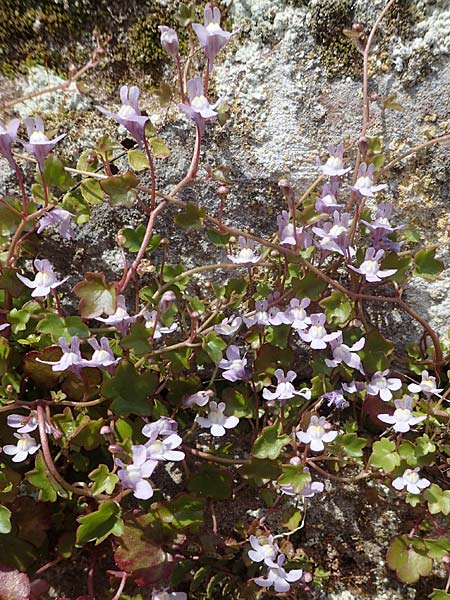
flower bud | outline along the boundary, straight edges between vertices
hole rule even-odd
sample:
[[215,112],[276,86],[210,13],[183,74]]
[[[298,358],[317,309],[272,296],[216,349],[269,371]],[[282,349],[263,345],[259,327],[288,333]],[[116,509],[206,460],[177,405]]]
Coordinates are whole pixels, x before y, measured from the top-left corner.
[[170,290],[169,290],[165,292],[164,292],[160,300],[158,307],[159,310],[161,315],[162,315],[167,312],[167,311],[170,307],[175,301],[176,300],[176,296],[174,292]]
[[361,137],[358,143],[358,146],[360,151],[363,156],[365,156],[366,153],[368,148],[368,139],[366,136],[362,136],[364,137]]
[[293,189],[288,179],[284,178],[283,178],[278,181],[278,185],[285,198],[289,205],[293,204],[295,201],[295,194]]
[[223,185],[218,188],[217,193],[220,196],[227,196],[229,192],[229,188]]
[[171,57],[176,58],[179,53],[179,45],[177,33],[172,29],[166,26],[159,26],[161,33],[161,43],[163,48]]

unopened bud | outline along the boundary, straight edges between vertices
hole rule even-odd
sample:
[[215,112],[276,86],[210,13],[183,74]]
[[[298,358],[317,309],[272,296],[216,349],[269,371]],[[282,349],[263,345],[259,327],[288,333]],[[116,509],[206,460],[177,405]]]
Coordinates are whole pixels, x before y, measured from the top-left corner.
[[235,236],[230,236],[229,241],[230,244],[236,243],[236,241],[237,241]]
[[308,583],[312,581],[312,574],[309,572],[304,572],[302,577],[302,581]]
[[358,145],[360,153],[361,153],[364,157],[366,153],[368,148],[368,144],[369,142],[367,137],[365,136],[364,136],[360,138]]
[[123,233],[123,230],[121,229],[117,232],[116,237],[116,241],[119,247],[124,247],[126,242],[126,238]]
[[229,192],[229,188],[223,185],[218,188],[217,193],[220,196],[227,196]]
[[93,152],[89,154],[86,159],[87,164],[91,165],[92,164],[96,163],[98,161],[98,157],[96,153],[94,152]]
[[278,181],[278,185],[285,198],[289,205],[290,205],[295,202],[295,194],[293,189],[288,179],[284,178],[283,178]]
[[380,98],[379,94],[376,92],[372,92],[370,96],[370,100],[373,102],[375,102],[379,100]]
[[448,555],[444,555],[446,556],[442,557],[442,562],[447,563],[445,564],[450,564],[450,556]]
[[117,454],[122,452],[122,448],[119,445],[115,444],[110,444],[108,447],[108,451],[113,454]]
[[101,435],[108,435],[112,433],[112,431],[110,427],[106,425],[105,425],[101,427],[100,432]]
[[352,30],[358,32],[362,32],[363,30],[362,24],[358,23],[354,23],[353,25],[352,23]]
[[158,26],[161,33],[161,44],[163,48],[169,55],[175,59],[179,53],[179,43],[177,33],[172,29],[166,26]]
[[8,384],[5,389],[8,394],[11,394],[13,391],[13,386],[10,384]]
[[161,315],[165,314],[170,307],[175,301],[176,300],[176,296],[174,292],[170,290],[164,292],[159,302],[158,308]]
[[279,256],[279,251],[274,249],[272,251],[271,249],[270,256],[274,258]]

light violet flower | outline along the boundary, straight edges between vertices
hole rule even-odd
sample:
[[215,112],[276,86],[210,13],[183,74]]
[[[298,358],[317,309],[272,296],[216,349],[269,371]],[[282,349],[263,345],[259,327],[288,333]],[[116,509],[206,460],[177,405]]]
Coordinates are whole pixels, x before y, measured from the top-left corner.
[[444,390],[436,388],[436,378],[428,374],[428,371],[424,370],[421,375],[422,379],[420,383],[412,383],[408,385],[408,390],[413,393],[420,393],[422,392],[429,396],[429,395],[433,394],[438,395]]
[[365,344],[365,338],[362,338],[350,347],[343,343],[343,339],[342,332],[338,332],[339,335],[335,339],[330,341],[330,345],[333,355],[333,360],[325,359],[326,365],[332,368],[343,362],[353,369],[358,369],[364,376],[364,370],[361,362],[361,358],[358,356],[357,352],[363,348]]
[[318,163],[323,174],[334,177],[343,175],[350,171],[352,167],[345,168],[343,160],[344,146],[341,142],[335,149],[333,145],[328,145],[328,149],[330,156],[324,165],[320,165],[320,160]]
[[187,85],[189,100],[189,104],[179,103],[178,106],[187,116],[195,122],[198,127],[201,137],[203,135],[207,121],[216,117],[218,113],[215,110],[223,100],[223,96],[213,104],[210,104],[203,91],[203,80],[198,76],[193,79],[188,81]]
[[179,43],[177,34],[175,30],[166,26],[158,26],[161,33],[161,44],[166,53],[173,58],[176,59],[179,53]]
[[309,306],[311,302],[309,298],[303,298],[301,301],[293,297],[290,302],[290,308],[286,312],[287,316],[291,323],[293,330],[294,328],[297,332],[309,328],[307,327],[311,324],[311,320],[308,316],[305,309]]
[[357,268],[352,265],[348,265],[352,270],[364,276],[367,282],[373,283],[382,281],[382,279],[390,276],[396,273],[397,269],[381,269],[380,262],[384,254],[384,249],[375,250],[375,248],[367,248],[365,255],[365,259],[358,268]]
[[52,365],[52,371],[58,372],[68,370],[79,376],[82,368],[84,365],[84,360],[81,356],[79,348],[80,344],[80,340],[77,336],[73,336],[69,347],[65,338],[61,336],[58,340],[58,343],[63,353],[61,357],[58,361],[46,361],[36,358],[36,361],[45,364]]
[[47,259],[40,260],[36,259],[34,262],[34,266],[37,272],[34,280],[32,280],[17,273],[17,276],[25,285],[33,290],[32,297],[42,297],[47,295],[54,289],[62,284],[70,278],[66,276],[63,280],[58,280],[51,264]]
[[312,227],[312,231],[320,238],[318,245],[320,250],[332,252],[337,252],[343,256],[352,255],[354,254],[354,250],[349,246],[348,232],[349,230],[350,216],[349,212],[340,214],[337,210],[333,214],[333,223],[329,222],[324,223],[322,227]]
[[404,224],[396,227],[391,226],[389,219],[393,208],[391,203],[381,203],[377,206],[377,210],[375,220],[371,223],[362,219],[361,218],[361,223],[365,224],[369,231],[373,232],[377,230],[381,230],[386,233],[391,233],[396,230],[404,228]]
[[383,371],[378,371],[373,375],[369,385],[367,387],[368,394],[373,395],[379,395],[383,401],[388,402],[393,398],[391,391],[398,391],[402,386],[402,381],[398,378],[389,378],[385,377],[389,374],[389,370],[385,370]]
[[266,563],[269,568],[265,578],[261,577],[255,579],[255,583],[261,587],[269,587],[274,586],[275,592],[280,593],[289,591],[290,587],[290,583],[297,581],[303,576],[303,570],[292,570],[288,572],[282,567],[285,561],[285,555],[280,554],[276,562],[273,561]]
[[10,323],[4,323],[0,325],[0,331],[2,331],[8,328],[9,326],[10,328]]
[[152,595],[151,600],[187,600],[187,596],[186,593],[182,592],[172,592],[164,591],[165,590],[157,592],[156,591],[152,592]]
[[213,394],[212,390],[208,390],[204,391],[200,391],[190,395],[183,399],[183,405],[186,407],[191,408],[195,405],[200,406],[204,406],[208,403],[210,399]]
[[328,343],[335,339],[339,336],[339,332],[335,332],[328,334],[324,326],[326,320],[326,316],[323,312],[310,315],[311,325],[306,332],[301,330],[298,333],[302,340],[309,344],[312,349],[324,349]]
[[228,259],[237,264],[250,264],[255,263],[259,261],[261,257],[254,252],[255,246],[255,242],[240,235],[238,239],[239,242],[240,250],[237,256],[227,255]]
[[286,375],[282,369],[277,369],[274,374],[277,379],[277,385],[276,390],[273,392],[264,387],[263,394],[264,399],[269,400],[273,406],[274,400],[279,400],[281,406],[285,405],[285,400],[292,398],[296,395],[299,395],[309,400],[311,397],[311,391],[307,387],[297,391],[294,387],[291,382],[296,379],[297,375],[294,371],[288,371]]
[[118,470],[118,477],[123,487],[133,490],[133,494],[135,498],[146,500],[153,496],[153,489],[151,485],[146,479],[151,476],[159,461],[147,459],[147,449],[142,445],[132,446],[132,453],[133,463],[126,465],[120,459],[116,459],[116,464],[122,468]]
[[254,314],[248,317],[244,317],[243,320],[246,326],[249,328],[256,324],[262,326],[266,326],[270,324],[268,311],[268,307],[269,303],[267,299],[262,300],[255,302],[255,310]]
[[[298,494],[291,485],[284,485],[280,486],[280,491],[284,494],[290,496],[299,496],[303,498],[310,498],[324,491],[324,484],[321,482],[312,482],[306,484],[302,490]],[[297,465],[301,464],[300,458],[296,456],[290,459],[290,465]],[[310,473],[309,467],[303,467],[303,472]]]
[[367,166],[366,163],[361,163],[358,173],[357,179],[354,186],[349,186],[351,190],[358,192],[362,196],[370,197],[374,197],[376,192],[380,191],[387,188],[387,184],[374,185],[373,178],[374,164]]
[[36,453],[40,447],[40,444],[37,444],[35,440],[27,433],[22,434],[14,433],[14,437],[18,439],[17,445],[10,444],[3,446],[3,452],[8,455],[13,457],[12,461],[17,463],[25,461],[28,457]]
[[88,340],[89,345],[93,348],[94,352],[90,360],[83,360],[83,366],[93,368],[103,368],[112,374],[116,365],[120,362],[121,358],[115,358],[114,354],[109,344],[109,340],[105,337],[101,337],[99,345],[98,341],[94,338]]
[[275,560],[279,552],[279,546],[275,543],[272,535],[258,537],[251,535],[248,540],[252,548],[248,553],[249,558],[254,562],[263,562],[267,564]]
[[113,314],[106,317],[97,317],[94,319],[100,321],[108,325],[114,327],[119,331],[122,336],[126,335],[129,329],[130,324],[134,323],[138,316],[130,316],[127,310],[125,298],[122,294],[117,297],[117,306],[116,310]]
[[242,323],[242,318],[238,316],[232,316],[228,318],[224,318],[220,324],[214,327],[215,332],[219,334],[219,335],[230,336],[234,335],[239,329]]
[[297,245],[304,249],[305,249],[312,245],[312,240],[310,234],[305,226],[297,227],[295,233],[293,224],[289,220],[289,213],[284,210],[277,218],[279,243],[282,245],[286,245],[293,246]]
[[226,359],[223,358],[218,364],[218,368],[224,369],[223,377],[229,381],[246,380],[248,379],[248,371],[246,370],[247,360],[245,357],[241,358],[239,348],[235,345],[231,345],[227,348],[226,355]]
[[66,133],[62,134],[51,140],[44,134],[44,122],[40,116],[33,118],[27,117],[24,121],[29,138],[29,142],[26,142],[19,140],[25,149],[35,157],[41,171],[43,171],[45,158],[46,158],[55,145],[67,135]]
[[73,228],[72,221],[73,214],[66,210],[58,208],[55,208],[47,213],[38,222],[39,226],[37,230],[38,234],[48,227],[55,227],[62,238],[68,240],[72,239],[75,233]]
[[407,491],[412,494],[420,494],[422,490],[430,486],[430,482],[428,479],[419,477],[419,466],[414,469],[406,469],[402,476],[396,478],[392,483],[393,487],[400,491],[406,487]]
[[[347,392],[347,393],[352,394],[363,391],[367,389],[366,383],[364,382],[356,381],[352,381],[349,383],[342,383],[342,389]],[[382,372],[386,374],[389,373],[387,372],[389,371]],[[381,374],[381,372],[376,372],[379,374]],[[375,377],[376,374],[373,376]]]
[[404,433],[409,431],[411,427],[425,420],[427,416],[414,417],[412,411],[413,401],[411,397],[406,396],[402,399],[393,401],[396,408],[393,415],[383,413],[378,415],[379,420],[393,426],[394,431]]
[[[7,416],[7,426],[17,429],[17,433],[22,434],[30,433],[38,428],[39,423],[38,422],[37,411],[33,410],[28,415],[12,414]],[[47,434],[52,434],[52,429],[46,419],[45,421],[45,428]]]
[[318,197],[315,204],[315,208],[319,213],[323,213],[332,214],[336,210],[342,207],[343,205],[337,202],[336,195],[339,185],[337,181],[334,181],[330,184],[326,183],[323,187],[320,197]]
[[8,161],[12,169],[15,170],[16,166],[12,154],[12,145],[17,139],[17,131],[19,127],[20,123],[19,119],[14,119],[10,121],[6,127],[0,122],[0,155],[4,156]]
[[274,326],[278,326],[283,324],[292,325],[290,316],[287,313],[287,311],[282,311],[279,307],[273,306],[268,310],[268,315],[269,323]]
[[151,460],[162,461],[179,461],[184,460],[185,456],[184,452],[175,450],[177,448],[182,444],[182,439],[178,434],[174,433],[166,437],[162,440],[158,439],[158,435],[155,431],[150,438],[145,444],[147,451],[147,458]]
[[195,421],[202,427],[210,429],[211,435],[218,437],[225,435],[226,431],[224,430],[234,428],[239,424],[239,419],[234,416],[227,417],[223,414],[226,407],[226,404],[222,402],[218,404],[214,401],[209,402],[209,409],[207,417],[202,417],[198,415],[195,417]]
[[331,442],[338,436],[338,431],[329,431],[329,425],[326,421],[325,417],[318,417],[313,415],[306,432],[301,431],[296,434],[299,441],[305,444],[310,444],[311,451],[320,452],[324,450],[324,442],[327,443]]
[[145,327],[152,331],[152,335],[154,340],[160,339],[164,335],[170,334],[176,330],[178,326],[176,322],[172,323],[172,325],[168,327],[162,325],[159,319],[158,311],[154,310],[152,311],[145,311],[142,316],[144,317],[145,321]]
[[149,438],[157,437],[159,436],[164,438],[170,436],[177,431],[178,425],[176,421],[167,417],[163,416],[156,421],[152,423],[147,423],[142,429],[142,434]]
[[128,85],[123,85],[120,89],[120,97],[122,105],[118,113],[114,113],[101,106],[95,106],[98,110],[107,116],[112,118],[121,125],[126,128],[136,141],[141,148],[145,137],[145,126],[150,117],[146,116],[142,116],[138,105],[138,101],[140,93],[139,87],[135,86],[128,87]]
[[204,25],[193,23],[192,27],[198,38],[200,45],[204,47],[208,62],[208,68],[210,73],[213,69],[214,61],[218,53],[231,37],[237,33],[236,31],[231,33],[223,30],[220,25],[221,17],[220,11],[217,7],[211,8],[208,4],[204,10]]
[[335,408],[339,410],[343,410],[349,406],[349,402],[345,398],[341,390],[333,390],[322,395],[320,398],[327,400],[327,406]]

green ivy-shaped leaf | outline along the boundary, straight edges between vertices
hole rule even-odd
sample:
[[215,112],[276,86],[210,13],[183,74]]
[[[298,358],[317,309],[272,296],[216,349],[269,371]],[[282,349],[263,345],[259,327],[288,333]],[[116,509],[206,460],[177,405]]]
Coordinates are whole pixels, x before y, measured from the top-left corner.
[[[137,228],[126,228],[122,229],[122,233],[125,238],[125,247],[131,252],[138,252],[142,244],[145,235],[146,227],[140,224]],[[156,234],[151,237],[146,249],[147,252],[150,252],[159,246],[161,239],[161,235]]]
[[418,581],[421,576],[426,576],[430,574],[432,569],[432,559],[427,556],[427,550],[423,541],[417,538],[410,538],[406,535],[394,538],[387,554],[387,562],[390,568],[396,571],[398,578],[404,583],[412,584]]
[[325,309],[325,313],[327,318],[327,322],[330,322],[337,326],[343,326],[347,324],[352,317],[352,307],[347,297],[339,291],[335,291],[330,295],[320,301],[319,304]]
[[100,180],[100,188],[109,196],[111,205],[116,206],[120,205],[131,206],[135,196],[130,197],[129,192],[138,186],[139,180],[133,172],[129,170],[125,174],[111,177]]
[[277,479],[281,472],[281,466],[279,461],[267,459],[262,459],[252,458],[250,462],[242,466],[239,470],[240,475],[245,479],[254,481],[256,485],[260,486],[264,485],[269,481]]
[[395,468],[399,466],[401,461],[399,454],[395,451],[396,447],[395,443],[383,437],[381,440],[377,441],[373,444],[371,456],[369,461],[371,466],[382,469],[388,473],[392,472]]
[[306,296],[312,300],[318,300],[329,285],[325,282],[314,273],[308,271],[302,279],[292,279],[292,289],[297,296],[301,298]]
[[130,329],[130,333],[121,340],[120,344],[122,348],[132,351],[138,357],[143,355],[150,351],[151,347],[150,340],[151,331],[142,324],[140,323],[134,323]]
[[450,514],[450,490],[443,491],[437,484],[432,484],[429,488],[425,490],[424,495],[428,503],[428,509],[431,514],[435,514],[442,513],[446,515]]
[[149,165],[147,157],[145,153],[141,150],[136,149],[132,149],[128,151],[128,161],[130,168],[137,172],[142,171],[146,169],[149,169]]
[[281,476],[277,480],[278,485],[283,486],[291,486],[296,494],[300,493],[307,484],[311,482],[311,476],[309,472],[305,472],[302,465],[282,465],[282,472]]
[[65,170],[66,163],[62,160],[51,153],[46,159],[44,163],[44,175],[45,181],[48,187],[53,187],[57,188],[63,192],[67,191],[77,183],[76,179]]
[[94,542],[96,546],[103,541],[110,535],[120,536],[123,532],[123,522],[121,518],[121,509],[119,505],[112,501],[100,504],[98,510],[77,519],[80,525],[77,529],[76,536],[76,545],[81,546],[89,542]]
[[82,196],[87,203],[91,205],[98,205],[102,203],[104,199],[104,192],[100,185],[99,180],[92,178],[87,178],[82,181],[80,187]]
[[82,321],[80,317],[76,316],[62,317],[54,313],[50,313],[36,324],[36,330],[42,333],[50,335],[53,342],[57,342],[60,337],[64,337],[69,343],[74,335],[81,338],[86,338],[90,336],[90,330]]
[[414,260],[416,266],[412,275],[420,277],[426,280],[431,281],[438,279],[441,272],[444,270],[445,266],[441,260],[435,258],[436,248],[432,248],[428,250],[421,250],[415,255]]
[[358,437],[356,433],[347,433],[342,435],[339,435],[330,447],[333,453],[340,454],[344,454],[352,458],[360,458],[363,454],[362,450],[367,446],[367,441],[363,438]]
[[57,494],[64,498],[68,498],[68,494],[48,472],[41,453],[36,456],[35,465],[35,469],[27,473],[26,476],[27,480],[35,487],[39,489],[39,500],[45,502],[55,502],[57,499]]
[[430,600],[450,600],[450,593],[444,592],[446,591],[434,589],[430,596],[429,597]]
[[227,343],[214,332],[210,332],[203,338],[202,343],[202,348],[206,351],[208,355],[215,364],[219,363],[222,358],[223,354],[222,353],[225,349],[227,347]]
[[252,454],[256,458],[262,459],[267,458],[274,460],[278,458],[283,448],[290,443],[290,436],[282,434],[282,429],[281,424],[278,423],[263,429],[261,433],[255,441]]
[[138,374],[133,365],[124,361],[117,368],[113,377],[103,385],[102,390],[103,396],[111,401],[111,410],[118,416],[127,416],[131,414],[143,416],[147,416],[151,414],[152,405],[150,397],[155,391],[160,380],[155,372],[146,372],[142,374]]
[[117,292],[114,284],[107,283],[104,273],[96,273],[86,272],[84,280],[75,285],[73,289],[74,294],[80,299],[79,306],[79,311],[82,317],[89,318],[94,318],[100,316],[104,313],[111,316],[115,311],[117,306]]
[[171,152],[170,150],[162,139],[158,137],[153,137],[149,139],[149,143],[152,151],[153,156],[158,159],[164,159],[170,156]]
[[11,512],[6,506],[0,505],[0,534],[7,534],[11,532]]
[[198,206],[191,203],[188,203],[184,209],[174,217],[175,223],[183,229],[189,231],[195,230],[201,228],[203,224],[203,220],[206,216],[206,212],[204,208]]
[[94,496],[100,494],[105,493],[109,495],[113,493],[115,487],[119,480],[116,474],[110,473],[108,468],[105,464],[101,464],[94,470],[89,473],[89,477],[93,482],[90,488],[92,493]]
[[373,329],[367,334],[365,346],[361,352],[363,356],[363,364],[367,371],[372,372],[386,369],[389,365],[389,357],[394,350],[394,344],[390,340],[386,338],[376,329]]
[[206,232],[207,238],[214,244],[218,246],[226,246],[229,242],[229,240],[231,236],[231,234],[223,234],[218,232],[214,230],[209,230],[209,228]]

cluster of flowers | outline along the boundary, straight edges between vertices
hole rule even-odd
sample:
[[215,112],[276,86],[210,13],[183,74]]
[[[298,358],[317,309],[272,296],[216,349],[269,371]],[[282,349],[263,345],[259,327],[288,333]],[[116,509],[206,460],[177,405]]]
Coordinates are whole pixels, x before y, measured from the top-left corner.
[[132,460],[131,464],[125,464],[119,457],[114,460],[120,468],[118,472],[119,479],[124,488],[133,490],[133,494],[136,498],[146,500],[153,496],[153,489],[148,479],[153,473],[159,462],[184,460],[185,453],[177,449],[182,443],[182,439],[177,433],[177,422],[166,417],[162,417],[153,423],[147,423],[142,429],[142,434],[149,439],[145,444],[132,446]]

